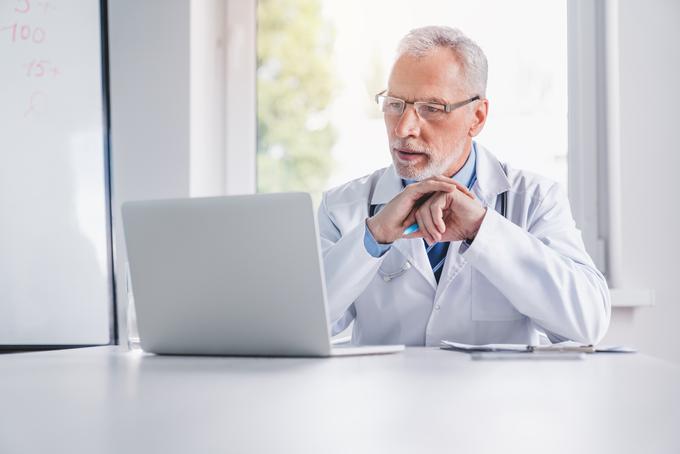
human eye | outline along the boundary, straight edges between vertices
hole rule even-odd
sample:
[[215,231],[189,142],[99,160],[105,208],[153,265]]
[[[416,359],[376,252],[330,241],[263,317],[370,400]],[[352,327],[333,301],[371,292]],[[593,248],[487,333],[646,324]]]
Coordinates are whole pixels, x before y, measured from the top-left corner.
[[421,107],[425,112],[430,113],[436,113],[441,112],[441,108],[438,106],[431,104],[425,104]]
[[397,98],[385,97],[383,105],[383,111],[387,113],[400,113],[402,109],[403,103],[404,102]]
[[438,119],[444,116],[444,109],[440,105],[429,103],[423,103],[418,106],[418,111],[421,116],[428,119]]

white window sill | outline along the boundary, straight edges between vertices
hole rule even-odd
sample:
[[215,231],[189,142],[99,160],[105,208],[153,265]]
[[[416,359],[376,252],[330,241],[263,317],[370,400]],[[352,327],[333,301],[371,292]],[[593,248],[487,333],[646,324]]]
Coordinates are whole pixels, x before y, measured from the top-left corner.
[[628,289],[617,288],[613,289],[610,289],[612,307],[649,307],[654,305],[654,299],[655,297],[654,290],[650,289]]

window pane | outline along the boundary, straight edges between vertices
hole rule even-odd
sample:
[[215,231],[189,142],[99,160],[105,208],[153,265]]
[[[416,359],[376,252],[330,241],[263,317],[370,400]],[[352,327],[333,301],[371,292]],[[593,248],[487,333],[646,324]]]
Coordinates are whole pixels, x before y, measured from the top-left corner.
[[322,190],[364,175],[391,163],[382,115],[373,101],[373,95],[385,88],[395,49],[400,38],[411,29],[424,25],[443,24],[459,28],[482,47],[489,61],[488,97],[491,111],[485,127],[477,140],[511,165],[540,173],[567,185],[567,67],[566,2],[537,0],[509,2],[498,0],[471,2],[445,0],[339,1],[329,0],[260,0],[258,14],[258,191],[303,190],[318,194]]

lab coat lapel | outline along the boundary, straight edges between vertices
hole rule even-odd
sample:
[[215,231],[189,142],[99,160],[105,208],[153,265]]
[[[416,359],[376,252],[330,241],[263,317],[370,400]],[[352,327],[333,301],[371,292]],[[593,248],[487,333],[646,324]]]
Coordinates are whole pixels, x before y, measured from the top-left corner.
[[[495,209],[497,199],[498,195],[510,189],[510,183],[505,172],[497,158],[481,145],[477,144],[477,153],[476,170],[477,180],[472,190],[479,202],[488,209]],[[448,250],[446,259],[435,298],[435,300],[442,296],[445,291],[467,262],[460,253],[461,241],[451,242]]]
[[423,240],[419,238],[414,239],[399,239],[393,243],[393,247],[397,249],[401,254],[409,260],[411,264],[427,281],[433,289],[437,289],[437,283],[428,258]]

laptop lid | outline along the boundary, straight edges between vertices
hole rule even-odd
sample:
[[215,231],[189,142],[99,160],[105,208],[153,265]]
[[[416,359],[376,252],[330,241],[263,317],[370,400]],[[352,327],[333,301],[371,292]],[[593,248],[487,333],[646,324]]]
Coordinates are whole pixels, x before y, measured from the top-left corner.
[[127,202],[122,207],[124,230],[141,344],[144,350],[157,353],[289,356],[328,356],[330,348],[324,279],[314,211],[311,197],[304,192],[201,198]]

